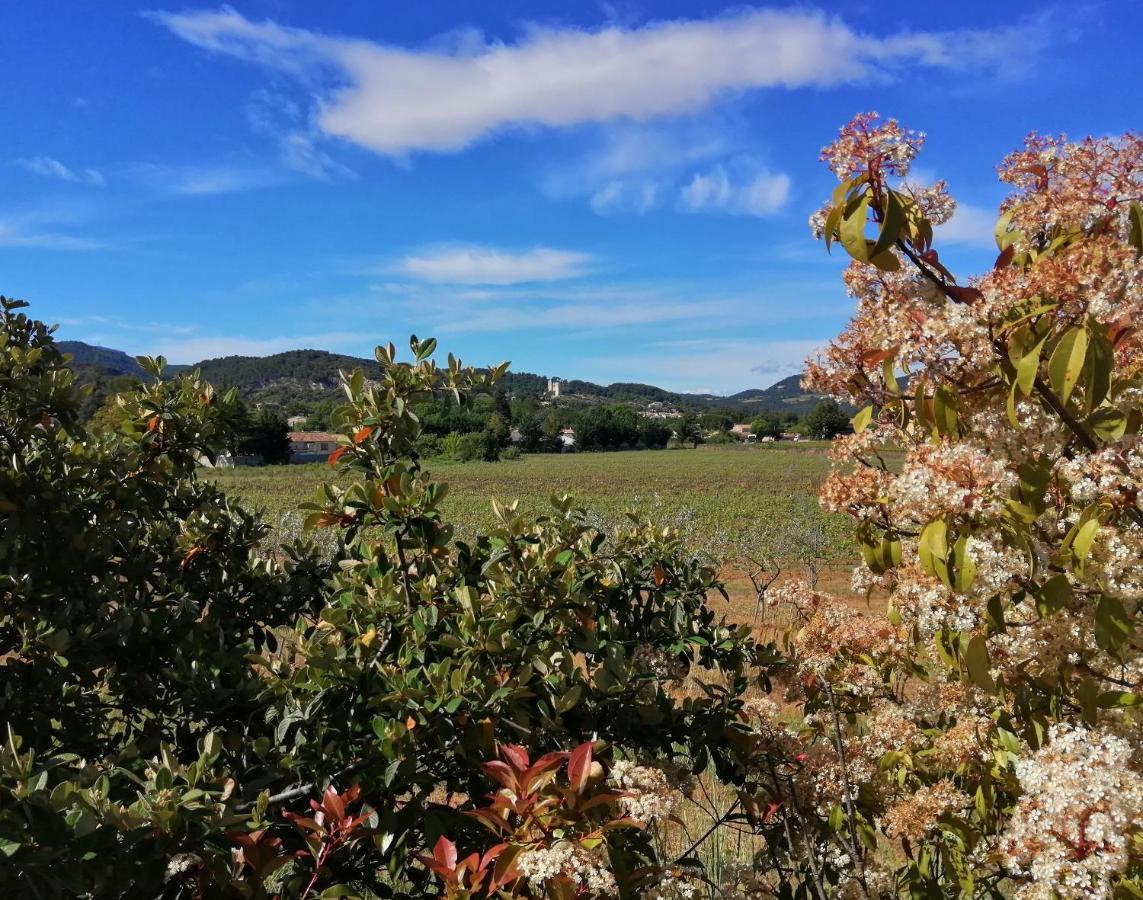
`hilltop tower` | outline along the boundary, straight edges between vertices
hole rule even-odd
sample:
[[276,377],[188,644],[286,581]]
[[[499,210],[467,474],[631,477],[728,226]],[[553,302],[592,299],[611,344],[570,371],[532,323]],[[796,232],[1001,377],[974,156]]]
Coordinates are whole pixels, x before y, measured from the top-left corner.
[[557,377],[547,379],[547,396],[554,399],[560,397],[560,388],[562,379]]

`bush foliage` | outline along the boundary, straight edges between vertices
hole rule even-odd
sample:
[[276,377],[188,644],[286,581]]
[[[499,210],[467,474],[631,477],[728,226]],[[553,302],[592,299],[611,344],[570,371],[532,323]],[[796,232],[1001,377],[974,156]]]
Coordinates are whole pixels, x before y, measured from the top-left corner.
[[[415,449],[421,428],[411,405],[432,396],[460,396],[495,379],[451,361],[442,369],[429,359],[434,343],[413,341],[414,363],[397,362],[393,346],[378,348],[382,378],[368,385],[360,371],[345,376],[345,403],[334,417],[344,443],[330,458],[346,475],[309,505],[307,527],[338,533],[333,559],[323,564],[308,546],[262,548],[265,526],[194,476],[195,459],[226,447],[234,397],[217,395],[194,374],[159,380],[162,360],[144,361],[156,379],[123,399],[121,428],[86,435],[74,422],[80,396],[48,330],[5,299],[0,401],[0,545],[4,687],[0,712],[9,729],[0,759],[0,880],[39,895],[317,895],[404,896],[437,890],[422,857],[445,832],[459,840],[480,826],[461,812],[486,790],[482,765],[504,747],[547,752],[592,740],[600,759],[663,758],[699,769],[734,765],[720,736],[747,690],[747,672],[772,661],[772,653],[710,612],[705,595],[719,586],[712,568],[684,552],[679,536],[639,520],[614,537],[600,534],[567,498],[554,497],[548,514],[527,520],[510,507],[497,507],[498,527],[472,544],[455,542],[438,509],[446,488],[423,474]],[[645,840],[609,839],[610,862],[633,872],[654,861]],[[701,696],[680,698],[671,686],[688,670],[713,676]]]

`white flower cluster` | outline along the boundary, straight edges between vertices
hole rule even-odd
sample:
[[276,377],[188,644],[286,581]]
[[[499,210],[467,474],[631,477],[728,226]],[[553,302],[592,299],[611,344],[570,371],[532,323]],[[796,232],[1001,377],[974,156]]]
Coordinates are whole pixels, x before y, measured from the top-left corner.
[[618,896],[618,888],[613,875],[602,860],[579,845],[570,841],[563,841],[549,847],[532,849],[520,855],[516,862],[516,867],[534,892],[541,896],[545,894],[547,881],[556,878],[565,878],[573,885],[577,893],[581,892],[593,897],[609,897]]
[[1016,772],[1025,793],[1001,840],[1005,866],[1013,873],[1032,879],[1024,896],[1093,897],[1111,896],[1113,879],[1127,867],[1133,837],[1143,826],[1143,776],[1131,767],[1133,751],[1131,742],[1112,734],[1059,723],[1049,730],[1049,744],[1016,764]]
[[647,886],[639,894],[640,900],[698,900],[707,896],[707,886],[699,873],[693,873],[683,869],[664,869],[653,884]]
[[665,773],[659,769],[641,766],[625,760],[613,762],[609,776],[610,783],[625,794],[620,798],[620,804],[626,815],[640,824],[646,824],[670,816],[676,805],[679,795],[671,786]]
[[687,663],[676,655],[642,642],[637,648],[633,656],[633,663],[638,670],[660,679],[678,683],[682,681],[687,675],[689,668]]

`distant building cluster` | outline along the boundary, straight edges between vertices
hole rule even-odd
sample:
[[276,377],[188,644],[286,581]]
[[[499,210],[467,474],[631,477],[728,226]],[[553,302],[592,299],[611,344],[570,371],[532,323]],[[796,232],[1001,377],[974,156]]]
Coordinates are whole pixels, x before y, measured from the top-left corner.
[[662,401],[653,401],[643,409],[639,411],[639,415],[645,418],[652,419],[673,419],[677,418],[681,415],[680,411],[670,404]]

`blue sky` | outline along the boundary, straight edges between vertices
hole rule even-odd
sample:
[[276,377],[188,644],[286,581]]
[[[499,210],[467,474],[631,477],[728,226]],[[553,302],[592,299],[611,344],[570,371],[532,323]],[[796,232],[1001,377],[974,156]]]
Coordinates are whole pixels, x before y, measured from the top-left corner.
[[774,383],[843,326],[851,306],[837,279],[841,264],[810,239],[805,221],[833,187],[816,154],[854,112],[873,109],[929,134],[917,178],[946,177],[961,206],[937,239],[944,260],[963,273],[991,262],[990,225],[1002,192],[993,167],[1027,132],[1118,133],[1143,124],[1143,3],[1127,0],[1051,3],[838,2],[823,4],[448,2],[253,0],[227,6],[40,0],[0,10],[0,57],[5,60],[0,167],[0,291],[32,301],[35,315],[60,324],[59,335],[184,362],[231,353],[265,354],[303,346],[367,355],[376,342],[430,334],[472,364],[512,360],[514,369],[601,381],[644,381],[675,389],[725,393]]

